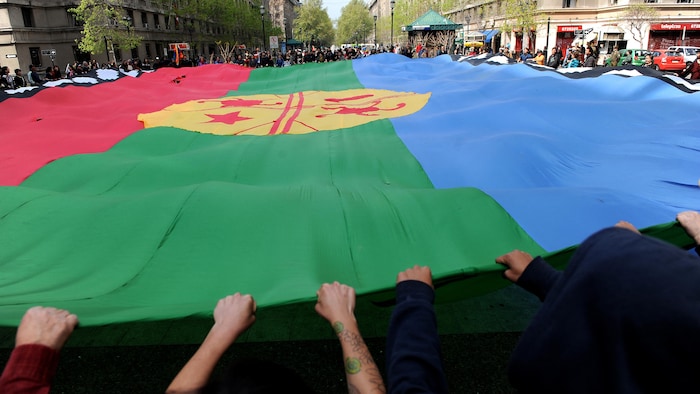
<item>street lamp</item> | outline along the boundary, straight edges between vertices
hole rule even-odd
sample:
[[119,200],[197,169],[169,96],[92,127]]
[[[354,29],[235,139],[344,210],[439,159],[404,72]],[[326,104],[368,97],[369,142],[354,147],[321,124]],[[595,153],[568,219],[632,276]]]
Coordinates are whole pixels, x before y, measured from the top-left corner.
[[121,18],[126,22],[127,33],[130,33],[130,29],[132,18],[129,16],[125,16]]
[[287,21],[286,17],[283,17],[283,26],[285,42],[287,41]]
[[374,41],[375,51],[377,48],[377,20],[378,16],[376,15],[373,16],[374,22]]
[[[108,40],[107,36],[104,36],[105,47],[106,51],[107,58],[107,62],[109,65],[109,53]],[[111,40],[111,37],[110,38]]]
[[[132,22],[132,18],[129,16],[124,16],[123,15],[122,20],[126,22],[127,33],[127,37],[131,36],[130,31],[130,27]],[[115,55],[115,64],[117,61],[116,56],[116,52]],[[120,59],[121,57],[121,48],[120,50]],[[132,55],[133,53],[133,48],[132,50]]]
[[262,38],[263,44],[262,42],[263,51],[267,50],[266,49],[266,43],[265,36],[266,38],[265,30],[264,17],[265,9],[264,5],[261,4],[259,8],[260,10],[261,19],[262,27],[262,31],[263,35]]
[[195,29],[194,25],[194,21],[190,20],[192,21],[187,22],[187,21],[184,22],[184,26],[185,30],[189,33],[190,43],[191,47],[193,44],[193,33]]
[[394,43],[393,40],[393,34],[394,16],[395,0],[391,0],[390,2],[391,12],[391,40],[390,47],[393,52]]
[[545,49],[544,53],[546,58],[548,55],[549,44],[550,26],[550,18],[552,17],[548,17],[547,20],[547,32]]

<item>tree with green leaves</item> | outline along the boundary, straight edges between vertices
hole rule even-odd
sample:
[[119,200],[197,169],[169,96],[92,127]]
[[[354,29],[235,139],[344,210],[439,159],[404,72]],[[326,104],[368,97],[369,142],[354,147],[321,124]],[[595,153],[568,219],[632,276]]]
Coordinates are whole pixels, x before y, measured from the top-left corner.
[[351,0],[348,4],[342,8],[340,17],[338,23],[336,38],[336,43],[359,43],[366,42],[368,37],[372,36],[374,25],[374,21],[368,10],[366,4],[361,0]]
[[505,0],[504,5],[504,20],[502,27],[502,31],[513,31],[529,38],[528,42],[530,46],[534,41],[537,29],[543,22],[541,15],[538,10],[536,0]]
[[74,13],[77,19],[82,22],[81,38],[77,40],[79,49],[84,52],[94,54],[103,50],[113,52],[114,46],[127,49],[136,48],[143,38],[131,28],[132,22],[123,8],[122,0],[82,0],[77,7],[69,9],[69,12]]
[[656,9],[648,4],[642,3],[631,3],[622,15],[622,24],[627,26],[634,40],[640,43],[640,45],[644,45],[643,41],[646,31],[649,27],[652,21],[656,20],[658,17],[658,13]]
[[[195,46],[198,41],[211,40],[232,43],[244,43],[250,46],[262,46],[264,39],[267,46],[267,37],[262,38],[262,23],[259,7],[261,3],[253,3],[245,1],[215,0],[152,0],[152,4],[164,11],[170,21],[171,26],[176,23],[175,30],[182,30],[182,41],[191,41]],[[264,16],[265,20],[265,32],[267,36],[278,35],[284,35],[279,27],[273,27],[267,11]]]
[[334,43],[335,34],[333,26],[327,11],[323,6],[322,0],[308,0],[301,6],[297,17],[294,21],[295,31],[295,38],[306,43],[311,43],[313,40],[313,45],[320,46],[329,46]]

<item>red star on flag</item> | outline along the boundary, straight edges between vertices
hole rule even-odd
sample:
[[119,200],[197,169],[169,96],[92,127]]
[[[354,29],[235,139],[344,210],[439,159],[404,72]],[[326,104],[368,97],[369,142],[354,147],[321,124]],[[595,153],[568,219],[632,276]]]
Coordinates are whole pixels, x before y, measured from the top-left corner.
[[224,123],[230,125],[232,125],[239,121],[242,121],[251,119],[253,118],[239,116],[241,111],[237,111],[228,114],[220,115],[207,114],[205,115],[213,119],[206,123]]

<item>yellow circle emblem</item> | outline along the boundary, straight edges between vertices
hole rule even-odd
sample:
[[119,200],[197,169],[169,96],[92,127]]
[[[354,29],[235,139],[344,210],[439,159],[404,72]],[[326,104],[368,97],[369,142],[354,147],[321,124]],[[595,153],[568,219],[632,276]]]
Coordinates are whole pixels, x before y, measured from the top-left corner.
[[417,112],[425,105],[430,97],[430,93],[423,94],[369,89],[355,89],[340,91],[308,91],[282,95],[266,94],[246,96],[233,96],[216,99],[196,100],[169,106],[163,110],[137,116],[146,128],[160,126],[171,126],[202,133],[222,135],[260,135],[303,134],[312,132],[353,127],[376,120],[404,116]]

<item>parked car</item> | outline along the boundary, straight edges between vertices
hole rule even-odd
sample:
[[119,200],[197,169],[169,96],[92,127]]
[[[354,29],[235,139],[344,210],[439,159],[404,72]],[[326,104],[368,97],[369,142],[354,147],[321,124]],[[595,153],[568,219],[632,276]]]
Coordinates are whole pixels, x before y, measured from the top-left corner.
[[[619,66],[631,64],[631,65],[640,66],[644,64],[644,60],[646,55],[653,55],[653,51],[641,49],[634,49],[626,48],[619,50],[620,56]],[[630,62],[626,63],[624,62],[626,51],[630,51]],[[605,66],[610,66],[610,57],[609,55],[605,62]]]
[[653,58],[654,67],[656,70],[667,71],[680,71],[685,70],[686,66],[683,55],[681,53],[674,50],[662,50],[658,51],[655,51]]
[[686,65],[688,65],[697,59],[698,52],[700,51],[700,47],[686,46],[672,46],[667,49],[676,51],[681,52],[684,58]]

